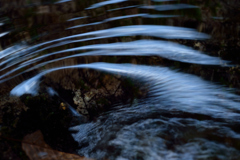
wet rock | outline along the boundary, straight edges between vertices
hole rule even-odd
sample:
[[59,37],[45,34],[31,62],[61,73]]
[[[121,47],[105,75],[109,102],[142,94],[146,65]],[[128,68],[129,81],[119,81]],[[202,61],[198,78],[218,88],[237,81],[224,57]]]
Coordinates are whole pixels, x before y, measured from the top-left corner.
[[78,106],[77,109],[80,113],[84,115],[88,115],[89,114],[87,110],[87,106],[85,104],[84,100],[81,96],[81,92],[82,91],[78,90],[75,92],[75,96],[73,98],[74,104],[76,104]]
[[50,12],[50,7],[48,6],[39,6],[38,8],[38,12],[36,13],[41,14],[45,14]]
[[146,87],[140,86],[140,83],[133,83],[132,80],[122,77],[91,70],[86,69],[78,70],[70,69],[68,70],[63,70],[52,73],[46,76],[44,81],[44,85],[53,87],[59,94],[59,96],[76,109],[76,111],[85,116],[92,119],[100,114],[105,111],[109,109],[117,103],[125,103],[127,102],[131,104],[132,101],[137,98],[146,96],[147,92]]
[[[78,89],[74,92],[75,94],[75,96],[73,98],[74,104],[78,105],[77,110],[78,112],[84,115],[88,115],[89,114],[88,110],[90,110],[94,108],[95,107],[99,109],[102,108],[107,107],[104,105],[109,105],[114,102],[111,101],[112,97],[113,99],[115,98],[123,96],[124,93],[121,87],[120,88],[121,81],[112,76],[112,77],[108,75],[105,75],[102,80],[103,81],[99,82],[98,79],[95,83],[95,84],[98,88],[97,89],[93,88],[90,88],[89,84],[84,86],[91,89],[83,91],[85,90]],[[98,83],[102,83],[99,86]]]
[[[24,111],[27,111],[28,108],[18,99],[20,98],[14,97],[9,97],[9,94],[4,94],[6,95],[1,95],[0,108],[0,123],[14,124],[12,125],[15,126],[18,118],[20,114]],[[12,117],[13,119],[9,118]]]
[[43,159],[60,160],[72,159],[79,160],[90,160],[90,159],[83,157],[81,157],[75,154],[71,154],[57,151],[58,150],[53,150],[44,140],[44,138],[40,130],[37,131],[31,134],[26,135],[23,139],[22,144],[22,149],[24,150],[27,155],[29,159],[33,160],[38,159]]
[[[2,153],[0,157],[4,159],[9,159],[5,157],[11,157],[14,159],[26,159],[25,155],[20,148],[20,144],[22,137],[29,133],[33,132],[39,129],[41,130],[48,144],[57,150],[71,153],[75,153],[75,148],[78,146],[69,133],[68,128],[73,125],[78,124],[82,122],[80,117],[77,117],[70,112],[68,104],[64,103],[59,97],[55,96],[49,96],[46,92],[42,92],[37,96],[25,95],[20,98],[22,102],[16,102],[16,97],[10,97],[10,100],[6,103],[3,104],[5,111],[0,113],[3,114],[2,119],[0,130],[0,150]],[[23,110],[20,110],[20,103],[27,109]],[[12,101],[14,103],[9,103]]]
[[[134,99],[145,96],[146,90],[141,90],[140,85],[136,85],[129,79],[119,76],[112,75],[85,69],[87,70],[74,70],[62,71],[51,74],[44,77],[40,85],[39,95],[35,96],[25,94],[19,98],[13,97],[9,97],[9,94],[1,97],[6,100],[0,102],[0,107],[5,112],[1,112],[4,125],[1,129],[1,134],[16,139],[20,139],[26,135],[40,129],[43,134],[46,141],[53,149],[71,153],[75,153],[75,149],[77,148],[77,144],[70,135],[68,128],[70,127],[87,121],[96,119],[101,113],[110,109],[114,106],[115,103],[131,103]],[[19,152],[17,155],[21,158],[20,151],[20,144],[16,144],[17,148],[13,148],[12,155],[15,150]],[[48,88],[52,87],[52,93]],[[7,142],[4,146],[9,145]],[[79,115],[78,112],[84,116]]]
[[[24,131],[24,133],[30,133],[36,130],[40,129],[42,132],[48,144],[55,149],[62,151],[70,152],[74,152],[74,147],[77,146],[69,133],[68,128],[76,123],[76,118],[80,118],[73,115],[69,109],[67,104],[62,101],[59,97],[55,96],[50,96],[44,92],[34,97],[30,95],[25,95],[21,97],[21,99],[29,109],[28,111],[23,113],[20,118],[19,122],[17,125],[18,132]],[[81,123],[79,120],[77,123]]]

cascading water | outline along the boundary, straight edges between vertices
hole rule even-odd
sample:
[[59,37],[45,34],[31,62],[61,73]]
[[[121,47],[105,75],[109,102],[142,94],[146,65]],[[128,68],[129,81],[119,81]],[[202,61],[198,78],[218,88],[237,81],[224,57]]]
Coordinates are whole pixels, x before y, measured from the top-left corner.
[[[212,37],[207,34],[197,31],[197,28],[182,25],[185,17],[196,19],[196,22],[200,21],[199,13],[203,4],[190,4],[167,0],[138,0],[134,1],[128,0],[109,0],[98,2],[92,1],[64,0],[66,1],[47,2],[26,4],[22,3],[19,7],[27,11],[32,10],[33,16],[28,16],[27,24],[21,24],[18,19],[23,20],[23,15],[15,15],[2,11],[2,17],[0,21],[0,34],[1,44],[4,49],[0,53],[0,80],[2,84],[14,81],[17,83],[10,92],[12,96],[20,96],[27,94],[37,95],[41,82],[41,78],[48,74],[62,70],[77,69],[90,69],[130,78],[135,82],[140,82],[148,87],[147,96],[141,99],[136,98],[131,104],[114,104],[109,111],[100,114],[95,121],[84,122],[70,128],[73,138],[79,145],[78,154],[97,159],[162,159],[171,160],[180,159],[184,160],[205,159],[240,159],[240,131],[237,127],[240,123],[240,105],[239,96],[226,87],[202,79],[195,75],[184,73],[176,68],[172,68],[171,63],[183,63],[189,65],[206,65],[210,67],[226,68],[235,66],[228,61],[195,49],[189,46],[177,42],[186,40],[187,44],[195,41],[201,42]],[[131,60],[126,60],[137,57],[159,58],[163,61],[169,61],[170,65],[162,64],[149,64],[142,60],[137,61],[137,64],[130,64]],[[125,60],[108,61],[108,57]],[[25,36],[16,41],[17,37],[25,32]],[[28,35],[37,30],[41,31],[35,35]],[[41,28],[36,27],[42,22]],[[97,57],[92,62],[91,57]],[[85,59],[85,64],[80,60]],[[9,7],[5,3],[3,7]],[[48,20],[53,23],[43,21]],[[5,47],[11,44],[11,47]],[[28,27],[25,31],[24,27]]]

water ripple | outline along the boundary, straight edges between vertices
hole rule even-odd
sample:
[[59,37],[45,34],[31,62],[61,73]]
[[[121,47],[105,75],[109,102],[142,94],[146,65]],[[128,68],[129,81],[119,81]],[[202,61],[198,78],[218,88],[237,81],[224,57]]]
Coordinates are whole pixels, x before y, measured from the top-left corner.
[[[151,0],[147,1],[137,0],[114,0],[90,1],[60,0],[52,3],[36,4],[33,8],[29,7],[23,8],[26,12],[12,16],[6,12],[7,19],[0,23],[0,36],[1,40],[0,53],[0,83],[6,82],[31,73],[31,77],[18,83],[9,93],[13,96],[21,96],[25,94],[31,94],[37,97],[40,87],[46,87],[49,95],[59,95],[48,86],[43,86],[42,80],[50,73],[62,70],[81,69],[96,70],[129,78],[134,82],[139,82],[147,87],[148,92],[145,98],[135,98],[132,103],[124,104],[113,104],[112,108],[106,112],[100,114],[95,121],[84,122],[70,128],[73,137],[79,144],[78,154],[97,159],[154,159],[173,160],[218,159],[240,159],[239,148],[240,133],[238,128],[240,121],[240,97],[231,90],[225,87],[202,79],[196,76],[172,69],[172,63],[187,65],[195,65],[203,67],[228,67],[232,66],[229,61],[223,60],[219,57],[210,56],[208,53],[194,49],[192,44],[196,42],[215,39],[203,31],[205,21],[200,13],[205,6],[180,3],[174,0]],[[130,64],[132,59],[144,59],[145,57],[152,58],[160,57],[161,61],[166,61],[171,64],[155,64],[151,66],[145,61],[138,62],[134,65]],[[31,37],[14,41],[25,34]],[[70,108],[75,117],[80,115],[72,108]],[[197,18],[187,11],[196,11]],[[186,20],[192,25],[182,26]],[[116,58],[120,61],[112,61],[107,58]],[[72,64],[60,64],[69,61],[73,60]],[[31,36],[37,30],[41,31],[37,35]],[[209,18],[222,17],[222,15],[211,16]],[[89,60],[94,56],[98,62]],[[9,4],[12,9],[17,6]],[[43,12],[36,12],[42,8]],[[21,13],[20,9],[15,13]],[[83,60],[87,64],[81,64]],[[27,6],[25,3],[20,6]],[[53,16],[50,12],[54,12]],[[49,23],[45,22],[49,19]]]

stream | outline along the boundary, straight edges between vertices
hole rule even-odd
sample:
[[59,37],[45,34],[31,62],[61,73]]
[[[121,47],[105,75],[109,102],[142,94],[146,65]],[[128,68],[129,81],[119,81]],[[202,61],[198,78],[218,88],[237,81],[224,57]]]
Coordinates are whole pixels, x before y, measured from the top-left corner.
[[[213,73],[202,77],[196,70],[189,71],[189,68],[198,66],[206,69],[225,70],[236,67],[240,62],[238,58],[211,52],[211,44],[229,40],[229,35],[239,37],[239,20],[235,20],[229,12],[234,3],[226,3],[222,1],[200,1],[194,2],[186,0],[177,1],[173,0],[74,0],[43,1],[37,0],[23,1],[19,0],[11,3],[3,1],[0,8],[0,83],[9,83],[13,86],[9,94],[20,97],[25,94],[38,95],[42,79],[46,75],[59,71],[89,69],[95,71],[128,78],[147,87],[147,96],[140,98],[136,98],[130,103],[112,103],[112,107],[107,111],[102,113],[94,120],[80,123],[69,128],[69,132],[78,144],[77,153],[81,156],[97,159],[115,159],[119,160],[136,159],[159,160],[235,160],[240,159],[240,99],[238,90],[235,86],[231,88],[225,84]],[[233,21],[225,28],[220,24],[224,22]],[[225,8],[221,10],[221,5],[226,5]],[[79,117],[83,116],[77,113]]]

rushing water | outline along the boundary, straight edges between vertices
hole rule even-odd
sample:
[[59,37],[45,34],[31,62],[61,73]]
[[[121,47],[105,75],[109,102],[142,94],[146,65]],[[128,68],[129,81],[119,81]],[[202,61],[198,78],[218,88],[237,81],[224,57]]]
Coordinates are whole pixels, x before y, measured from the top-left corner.
[[[207,65],[221,68],[235,66],[228,61],[176,42],[183,41],[189,42],[194,41],[200,42],[212,38],[209,34],[199,32],[197,26],[183,25],[188,18],[200,22],[202,18],[201,11],[205,4],[188,4],[188,1],[179,2],[170,0],[107,0],[99,2],[93,1],[64,0],[51,2],[36,1],[20,2],[11,4],[3,3],[2,8],[9,9],[9,13],[2,10],[2,16],[0,20],[0,34],[2,51],[0,51],[0,83],[17,82],[16,86],[12,89],[11,95],[20,96],[27,93],[37,95],[42,76],[52,72],[77,68],[82,69],[88,68],[126,77],[148,85],[148,96],[142,99],[137,99],[131,104],[116,104],[107,112],[102,114],[94,121],[80,124],[71,128],[73,138],[79,143],[78,155],[99,159],[159,159],[174,160],[180,159],[184,160],[201,159],[240,159],[240,132],[239,128],[240,122],[240,105],[239,96],[223,86],[202,79],[195,75],[184,73],[169,66],[164,66],[160,63],[151,65],[140,60],[134,64],[118,61],[108,61],[107,57],[123,58],[146,57],[159,57],[166,61],[188,64]],[[223,18],[216,14],[209,18],[216,21]],[[90,57],[98,57],[92,61]]]

